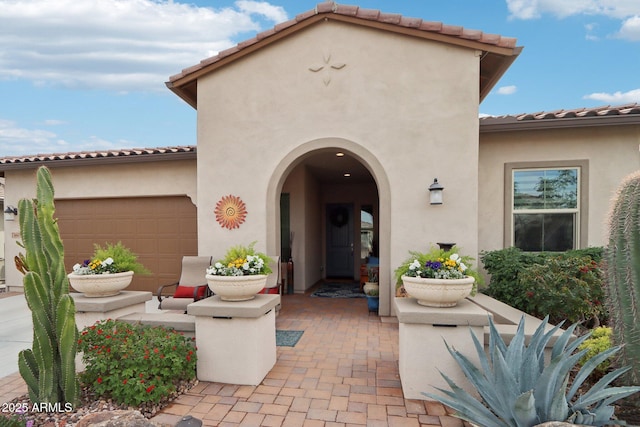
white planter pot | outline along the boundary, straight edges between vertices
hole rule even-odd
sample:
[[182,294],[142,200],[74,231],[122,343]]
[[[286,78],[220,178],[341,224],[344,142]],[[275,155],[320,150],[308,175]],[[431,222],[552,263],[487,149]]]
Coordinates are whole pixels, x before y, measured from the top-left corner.
[[[363,286],[363,290],[366,295],[369,295],[371,291],[378,291],[379,293],[379,286],[378,282],[365,282],[365,284]],[[375,294],[378,295],[380,294]]]
[[260,292],[266,286],[267,275],[228,276],[208,275],[207,273],[206,277],[209,287],[214,294],[219,296],[224,301],[246,301],[254,298],[256,294]]
[[453,307],[460,301],[470,295],[475,280],[472,276],[467,276],[462,279],[436,279],[402,276],[403,285],[408,295],[415,298],[420,305],[432,307]]
[[68,278],[71,286],[77,291],[82,293],[87,297],[104,297],[117,295],[122,290],[129,286],[132,280],[134,271],[127,271],[127,272],[104,274],[80,275],[73,273],[68,274]]

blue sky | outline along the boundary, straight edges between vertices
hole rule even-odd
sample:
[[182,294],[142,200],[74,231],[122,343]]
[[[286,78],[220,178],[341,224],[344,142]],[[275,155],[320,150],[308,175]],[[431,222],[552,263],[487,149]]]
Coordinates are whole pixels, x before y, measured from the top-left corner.
[[[172,0],[0,0],[0,157],[20,155],[196,144],[196,112],[166,88],[164,83],[171,75],[280,22],[315,7],[317,1],[285,0],[258,1]],[[480,114],[499,115],[640,102],[640,0],[359,0],[344,3],[517,38],[524,51],[480,106]]]

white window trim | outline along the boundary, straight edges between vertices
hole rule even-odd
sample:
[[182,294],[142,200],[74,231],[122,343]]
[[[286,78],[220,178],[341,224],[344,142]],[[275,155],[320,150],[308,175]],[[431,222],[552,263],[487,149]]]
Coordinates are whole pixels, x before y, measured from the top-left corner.
[[[514,214],[538,213],[575,213],[574,230],[574,248],[586,248],[588,243],[587,233],[588,213],[588,160],[577,160],[573,161],[524,162],[505,163],[505,174],[504,233],[503,239],[505,247],[515,246],[514,223]],[[515,171],[528,170],[557,170],[559,169],[577,169],[578,178],[577,199],[577,208],[549,209],[514,209],[514,191],[513,180]]]

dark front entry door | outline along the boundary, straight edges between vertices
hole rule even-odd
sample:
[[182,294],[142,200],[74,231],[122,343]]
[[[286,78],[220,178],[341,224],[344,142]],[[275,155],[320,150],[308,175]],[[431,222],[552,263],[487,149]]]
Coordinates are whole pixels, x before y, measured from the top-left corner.
[[354,278],[354,252],[353,229],[354,225],[353,210],[353,204],[328,204],[326,213],[327,223],[326,229],[327,231],[327,240],[326,244],[327,250],[326,256],[327,262],[327,278]]

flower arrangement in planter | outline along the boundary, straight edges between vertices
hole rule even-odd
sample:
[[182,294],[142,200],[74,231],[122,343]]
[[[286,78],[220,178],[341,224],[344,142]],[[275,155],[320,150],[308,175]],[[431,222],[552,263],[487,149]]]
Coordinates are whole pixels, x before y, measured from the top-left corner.
[[206,278],[211,291],[225,301],[243,301],[251,299],[265,287],[267,277],[272,271],[269,265],[271,258],[265,254],[254,249],[255,241],[248,246],[238,245],[228,249],[223,259],[217,261],[206,270]]
[[119,242],[116,244],[106,243],[105,246],[94,244],[94,253],[91,258],[73,266],[73,272],[68,275],[71,286],[88,297],[100,297],[116,295],[129,285],[135,273],[146,275],[151,273],[138,260],[136,254]]
[[448,250],[433,247],[427,252],[423,253],[415,251],[409,251],[410,256],[394,271],[398,284],[402,284],[408,295],[416,298],[418,303],[422,305],[436,307],[448,307],[455,306],[457,302],[476,292],[477,288],[477,282],[481,280],[479,274],[470,267],[473,258],[466,256],[461,256],[455,246]]

